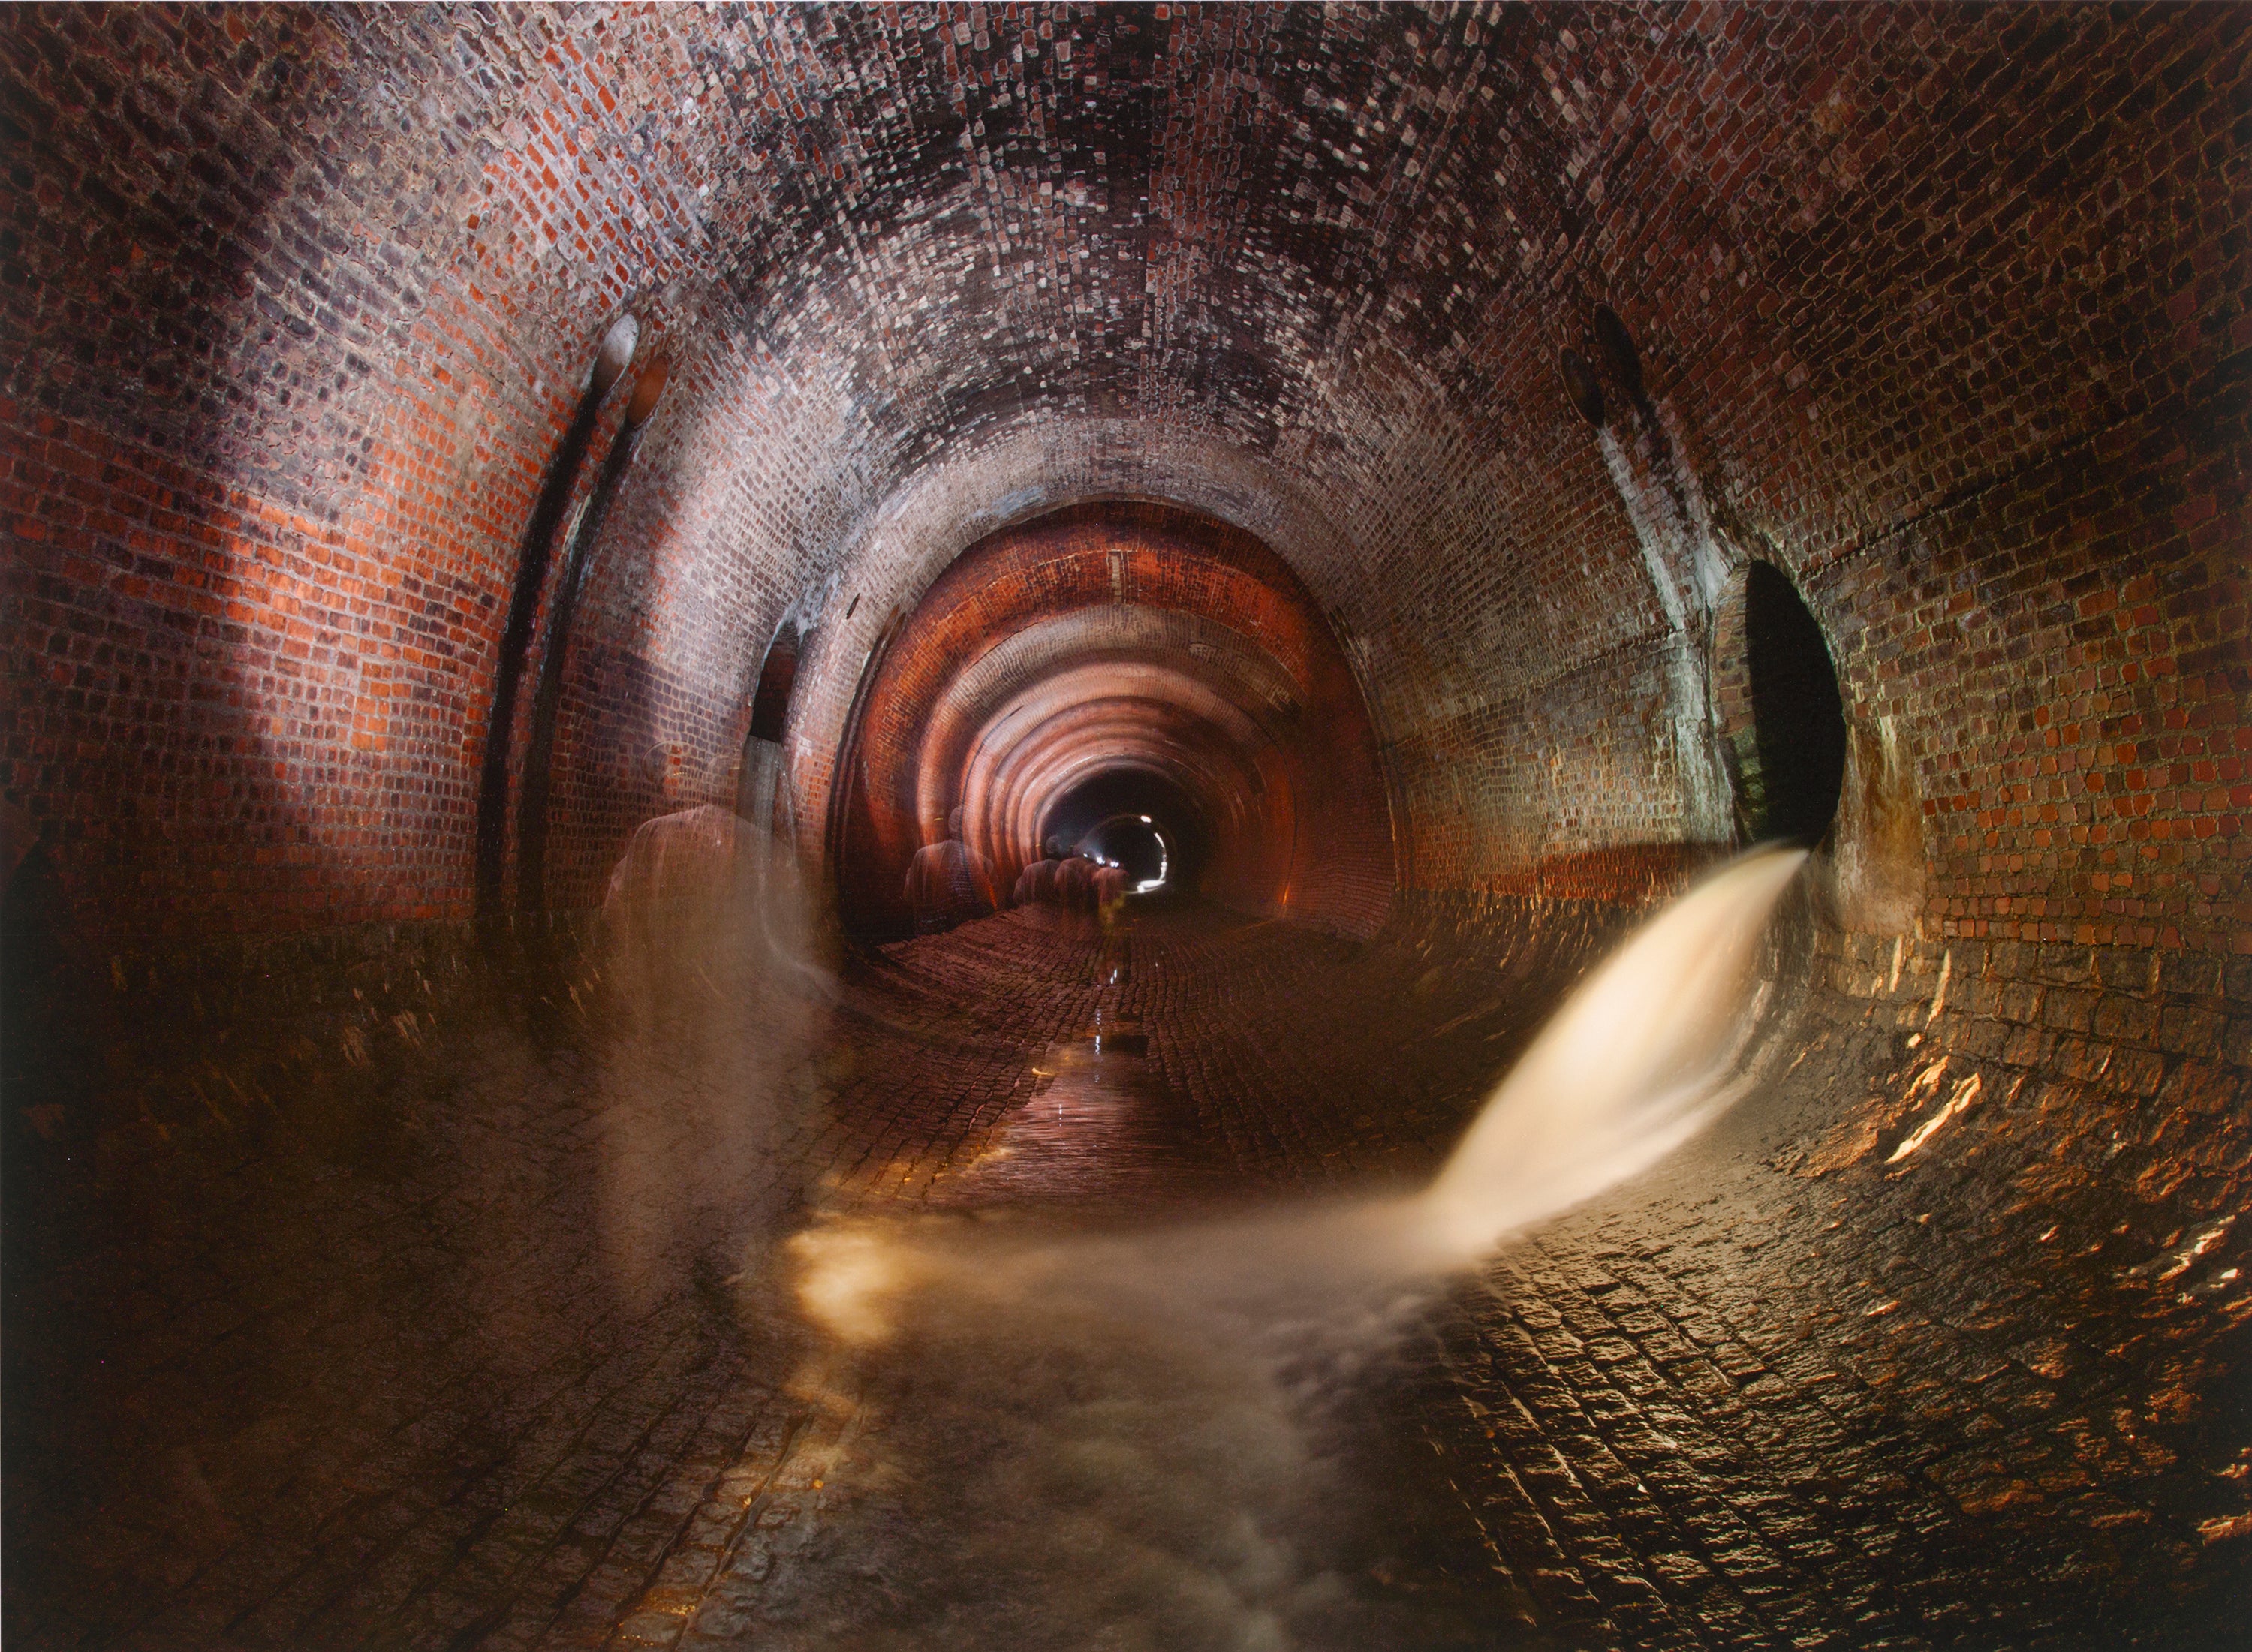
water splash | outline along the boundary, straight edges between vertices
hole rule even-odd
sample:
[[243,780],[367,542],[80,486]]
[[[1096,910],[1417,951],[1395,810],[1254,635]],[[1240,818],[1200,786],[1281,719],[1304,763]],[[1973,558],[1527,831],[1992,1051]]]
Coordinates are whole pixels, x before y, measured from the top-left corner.
[[1741,1098],[1750,1081],[1741,1065],[1764,998],[1756,977],[1759,949],[1773,908],[1807,857],[1803,850],[1762,850],[1726,867],[1658,913],[1578,988],[1497,1090],[1420,1204],[1444,1247],[1467,1264],[1512,1233],[1553,1216],[1649,1168],[1701,1130]]
[[1373,1401],[1440,1289],[1502,1242],[1656,1163],[1739,1099],[1760,1006],[1759,951],[1773,909],[1805,857],[1793,850],[1756,853],[1726,869],[1657,915],[1580,986],[1494,1093],[1440,1175],[1418,1191],[1150,1230],[1088,1233],[1011,1218],[829,1222],[793,1239],[800,1306],[830,1343],[799,1376],[800,1395],[820,1408],[873,1419],[818,1476],[819,1518],[766,1540],[756,1555],[761,1642],[797,1648],[1496,1646],[1491,1572],[1474,1607],[1385,1584],[1403,1549],[1427,1574],[1414,1514],[1376,1505],[1421,1475],[1410,1463],[1353,1468]]
[[1296,1287],[1330,1298],[1331,1286],[1448,1274],[1474,1265],[1505,1240],[1651,1167],[1720,1116],[1750,1086],[1744,1060],[1766,993],[1758,978],[1759,950],[1775,906],[1807,857],[1801,849],[1767,849],[1738,859],[1651,918],[1575,989],[1494,1093],[1434,1182],[1414,1196],[1302,1207],[1276,1214],[1123,1236],[1032,1237],[1011,1231],[997,1244],[944,1224],[936,1246],[909,1239],[899,1223],[837,1223],[799,1236],[801,1302],[818,1324],[856,1343],[882,1341],[900,1296],[969,1271],[956,1287],[986,1293],[1020,1291],[1094,1260],[1115,1283],[1131,1278],[1155,1297],[1197,1297],[1217,1306],[1246,1297],[1268,1307]]

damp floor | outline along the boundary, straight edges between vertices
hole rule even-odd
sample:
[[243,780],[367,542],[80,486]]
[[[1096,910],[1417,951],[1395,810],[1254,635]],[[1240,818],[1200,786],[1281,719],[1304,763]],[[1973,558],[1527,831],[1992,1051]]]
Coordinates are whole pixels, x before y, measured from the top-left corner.
[[[1995,1068],[1991,1100],[1901,1174],[1878,1153],[1831,1150],[1859,1116],[1894,1118],[1929,1063],[1852,1003],[1810,1003],[1788,1074],[1702,1142],[1414,1306],[1362,1365],[1309,1379],[1310,1422],[1247,1401],[1238,1433],[1206,1432],[1241,1395],[1196,1349],[1003,1301],[982,1344],[935,1321],[909,1350],[831,1348],[796,1311],[789,1233],[872,1220],[997,1232],[1136,1232],[1413,1184],[1430,1171],[1572,973],[1526,937],[1458,925],[1362,944],[1189,906],[1146,911],[1110,934],[1016,913],[856,961],[784,1073],[766,1072],[757,1153],[715,1165],[708,1138],[758,1054],[653,1034],[621,1076],[613,1042],[577,1030],[539,1038],[494,1016],[400,1062],[381,1129],[323,1133],[288,1114],[53,1170],[10,1281],[5,1633],[22,1647],[198,1648],[1396,1644],[1404,1647],[2228,1646],[2245,1583],[2243,1312],[2228,1270],[2237,1240],[2168,1226],[2089,1171],[2042,1177],[2041,1092]],[[1152,1504],[1123,1524],[1102,1505],[1112,1482]],[[1111,1434],[1081,1428],[1103,1406],[1139,1413]],[[1121,1450],[1116,1482],[1084,1466]]]

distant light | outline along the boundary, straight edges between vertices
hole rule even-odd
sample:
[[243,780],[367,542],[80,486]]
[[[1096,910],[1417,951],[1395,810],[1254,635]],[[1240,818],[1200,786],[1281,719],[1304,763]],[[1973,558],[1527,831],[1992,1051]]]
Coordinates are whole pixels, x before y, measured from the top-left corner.
[[1151,817],[1146,815],[1139,816],[1140,823],[1148,824],[1152,823]]

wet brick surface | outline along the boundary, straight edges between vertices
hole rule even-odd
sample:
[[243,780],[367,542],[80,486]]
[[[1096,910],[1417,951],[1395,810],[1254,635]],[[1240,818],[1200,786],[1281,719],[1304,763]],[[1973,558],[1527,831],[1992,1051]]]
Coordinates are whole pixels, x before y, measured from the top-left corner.
[[[1771,1093],[1660,1170],[1519,1244],[1452,1295],[1380,1403],[1430,1452],[1417,1527],[1426,1583],[1498,1645],[1843,1646],[2221,1645],[2248,1551],[2240,1238],[2224,1226],[2243,1182],[2241,1068],[2158,1049],[2151,1091],[2044,1076],[1980,1054],[1996,1011],[1961,981],[1935,1018],[1929,961],[1914,960],[1889,989],[1811,996],[1796,1062]],[[542,1054],[491,1030],[431,1052],[398,1087],[414,1114],[393,1154],[325,1154],[293,1125],[184,1133],[61,1202],[83,1244],[13,1283],[8,1633],[24,1646],[500,1647],[725,1644],[759,1625],[762,1579],[819,1532],[876,1406],[812,1406],[790,1382],[806,1343],[757,1302],[756,1225],[716,1204],[674,1210],[654,1242],[625,1246],[601,1190],[616,1166],[620,1095],[601,1056],[570,1039]],[[1570,975],[1571,946],[1616,929],[1619,915],[1560,904],[1527,916],[1502,904],[1476,924],[1443,913],[1365,946],[1195,910],[1151,913],[1111,938],[1019,915],[905,944],[849,972],[832,1030],[742,1207],[1167,1209],[1423,1175]],[[643,1087],[684,1095],[712,1071],[683,1051],[632,1070]],[[689,1111],[640,1154],[677,1166],[699,1150]],[[2151,1031],[2212,999],[2138,996]],[[1975,1073],[1981,1089],[1905,1155],[1899,1150]],[[1136,1029],[1148,1044],[1093,1054],[1097,1027]],[[2122,1044],[2107,1072],[2140,1072]]]

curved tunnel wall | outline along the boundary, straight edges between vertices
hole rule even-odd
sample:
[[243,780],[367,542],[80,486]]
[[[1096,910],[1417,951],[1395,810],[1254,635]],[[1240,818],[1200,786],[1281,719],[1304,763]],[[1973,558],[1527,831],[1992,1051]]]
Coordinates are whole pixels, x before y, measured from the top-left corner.
[[[1787,1141],[1761,1141],[1808,1247],[1751,1249],[1723,1186],[1699,1187],[1703,1277],[1735,1294],[1804,1270],[1764,1322],[1809,1436],[1917,1413],[1933,1426],[1930,1542],[1862,1558],[1957,1573],[1956,1537],[2026,1556],[2028,1598],[2145,1575],[2244,1537],[2238,1496],[2145,1426],[2221,1385],[2179,1340],[2191,1278],[2156,1263],[2241,1208],[2252,994],[2246,580],[2245,8],[1512,7],[28,8],[0,10],[1,841],[7,860],[9,1243],[84,1186],[94,1241],[163,1245],[184,1210],[281,1262],[240,1197],[261,1180],[317,1196],[306,1268],[387,1276],[435,1231],[418,1196],[383,1269],[358,1266],[363,1197],[416,1149],[397,1064],[439,1017],[479,1014],[467,969],[483,775],[497,773],[502,909],[562,922],[595,905],[637,827],[662,813],[734,800],[797,833],[872,934],[897,925],[897,858],[958,802],[1002,869],[1088,774],[1162,774],[1211,816],[1206,891],[1377,941],[1256,932],[1331,992],[1293,1003],[1213,1085],[1324,1096],[1321,1140],[1349,1146],[1373,1110],[1433,1118],[1397,1041],[1540,1003],[1644,901],[1739,830],[1729,753],[1761,746],[1750,587],[1765,563],[1805,601],[1840,684],[1845,773],[1811,907],[1819,935]],[[499,1213],[573,1176],[539,1140],[602,1135],[542,1081],[483,1109],[470,1204]],[[255,1323],[294,1338],[358,1323],[233,1254],[177,1250],[170,1300],[254,1304],[209,1364],[231,1406]],[[214,1526],[193,1456],[137,1451],[115,1476],[65,1451],[59,1477]],[[588,392],[600,343],[630,316],[636,343],[617,383],[671,371],[599,521],[591,497],[628,398]],[[2134,1299],[2110,1331],[2028,1344],[2011,1305],[2074,1268]],[[2103,1573],[2009,1532],[2096,1533],[2154,1486],[2153,1567]],[[543,878],[525,887],[522,821],[539,681],[553,683]],[[22,1057],[20,981],[93,1031]],[[1019,600],[981,613],[976,573],[1060,533],[1080,551],[1022,560]],[[1802,1552],[1825,1586],[1844,1528],[1820,1475]],[[761,713],[761,670],[784,621],[802,641],[784,716]],[[267,1120],[350,1171],[270,1175]],[[553,1279],[537,1256],[473,1322],[505,1325]],[[89,1291],[94,1311],[170,1329],[168,1296]],[[1831,1389],[1800,1355],[1858,1343],[1866,1385]],[[455,1382],[410,1282],[412,1368]],[[448,1489],[482,1438],[418,1426]],[[566,646],[554,567],[592,527]],[[892,1074],[873,1072],[839,1104],[897,1117]],[[549,569],[518,582],[557,471]],[[984,1108],[1004,1093],[952,1059],[936,1076]],[[1887,1338],[1928,1318],[1962,1367]],[[2056,1412],[2033,1375],[2091,1372]],[[1359,981],[1401,1008],[1362,1017]]]
[[933,584],[887,648],[851,736],[856,767],[827,805],[845,811],[838,878],[845,921],[871,933],[900,933],[908,922],[900,888],[914,850],[945,836],[955,810],[1003,902],[1019,870],[1041,855],[1041,823],[1065,794],[1111,770],[1136,767],[1164,776],[1192,798],[1213,834],[1201,892],[1246,913],[1286,915],[1365,935],[1382,923],[1394,885],[1387,802],[1372,731],[1348,663],[1289,566],[1247,533],[1178,510],[1118,501],[1080,505],[995,533],[969,550]]
[[[590,905],[633,826],[666,807],[730,798],[765,638],[794,607],[811,634],[788,749],[803,794],[818,801],[872,644],[968,545],[1053,506],[1112,496],[1169,500],[1260,538],[1287,562],[1359,677],[1390,793],[1396,877],[1411,892],[1580,889],[1627,899],[1729,824],[1706,743],[1715,593],[1755,555],[1785,567],[1822,623],[1843,681],[1851,746],[1922,857],[1914,906],[1843,903],[1874,932],[2223,958],[2243,944],[2242,283],[2231,120],[2244,91],[2245,21],[2222,8],[2108,12],[1584,11],[1531,6],[1502,14],[1348,8],[963,14],[17,11],[4,25],[10,142],[6,795],[61,868],[80,945],[97,957],[350,934],[361,949],[468,918],[494,666],[525,524],[607,328],[629,311],[673,376],[594,552],[557,724],[548,903]],[[1602,427],[1575,410],[1557,361],[1568,346],[1608,378]],[[1639,346],[1636,384],[1594,333],[1608,304]]]

